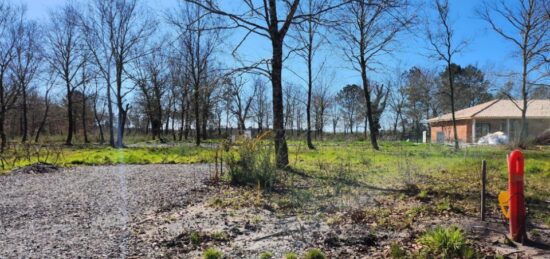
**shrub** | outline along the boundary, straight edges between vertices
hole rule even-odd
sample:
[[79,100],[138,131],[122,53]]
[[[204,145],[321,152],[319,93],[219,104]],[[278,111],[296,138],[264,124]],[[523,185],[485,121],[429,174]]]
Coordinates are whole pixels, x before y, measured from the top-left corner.
[[421,252],[427,257],[444,258],[473,258],[475,254],[473,249],[469,246],[462,230],[456,226],[452,226],[447,228],[439,227],[425,233],[419,239],[419,243],[424,246]]
[[220,259],[223,257],[223,253],[220,251],[214,248],[207,248],[203,253],[203,258],[206,259]]
[[316,249],[310,249],[306,254],[304,258],[305,259],[326,259],[326,257],[323,252],[319,249],[315,248]]
[[276,167],[272,159],[272,148],[261,143],[262,139],[266,137],[268,134],[263,134],[254,139],[248,140],[244,140],[238,149],[237,154],[230,153],[227,162],[229,168],[228,175],[231,183],[235,185],[246,185],[255,186],[259,185],[264,190],[270,190],[275,182],[276,173]]
[[286,253],[284,256],[285,259],[298,259],[298,255],[297,254],[293,252],[288,252],[290,253]]

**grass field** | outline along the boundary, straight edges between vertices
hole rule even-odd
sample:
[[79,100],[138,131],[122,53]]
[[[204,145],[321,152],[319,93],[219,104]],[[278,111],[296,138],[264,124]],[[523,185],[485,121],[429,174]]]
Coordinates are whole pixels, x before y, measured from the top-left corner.
[[[496,207],[496,197],[500,191],[505,191],[507,184],[507,174],[506,155],[511,151],[506,147],[469,147],[453,153],[451,146],[420,144],[405,142],[382,142],[380,151],[373,150],[368,142],[360,141],[330,141],[316,142],[316,150],[309,150],[303,141],[289,141],[291,171],[298,174],[287,174],[283,181],[284,186],[304,185],[309,188],[292,188],[293,194],[307,200],[312,204],[330,202],[328,193],[337,194],[338,199],[347,196],[350,200],[371,190],[388,191],[395,193],[411,192],[436,198],[443,202],[452,201],[454,208],[474,215],[478,210],[481,162],[484,158],[488,163],[488,188],[489,198],[493,201],[490,205]],[[197,147],[189,143],[166,145],[159,145],[153,142],[142,142],[128,148],[120,149],[94,145],[60,146],[21,146],[4,155],[2,159],[3,172],[7,172],[12,169],[39,162],[51,163],[66,167],[82,165],[129,164],[140,164],[161,163],[170,164],[211,163],[215,161],[216,141],[211,141],[204,147]],[[526,162],[525,172],[526,196],[528,203],[535,205],[531,211],[535,219],[550,222],[550,216],[544,207],[539,210],[537,206],[544,203],[550,195],[550,147],[533,149],[524,151]],[[306,180],[298,176],[307,176]],[[266,145],[272,144],[267,140]]]
[[[381,189],[407,191],[408,188],[419,188],[415,192],[419,195],[428,195],[446,202],[453,203],[455,209],[474,215],[479,212],[479,199],[481,184],[481,160],[487,160],[487,190],[490,200],[488,204],[496,210],[496,198],[499,192],[506,190],[508,180],[506,157],[510,150],[506,147],[474,147],[464,148],[457,152],[453,152],[451,146],[419,144],[403,142],[382,142],[380,151],[373,150],[367,142],[324,142],[316,144],[317,150],[309,150],[302,144],[295,142],[291,144],[291,166],[307,174],[334,181],[328,183],[334,187],[340,179],[352,186],[374,186]],[[547,202],[550,197],[550,147],[522,151],[525,156],[525,189],[527,202],[533,205],[531,212],[534,218],[550,223],[550,211],[540,204]]]
[[[432,231],[428,226],[456,224],[477,218],[479,213],[480,181],[482,159],[487,161],[487,171],[488,216],[501,225],[505,221],[499,210],[497,199],[498,193],[507,189],[507,171],[506,156],[511,150],[507,147],[472,146],[454,152],[450,146],[411,143],[407,142],[382,142],[380,151],[374,151],[366,141],[317,141],[315,150],[309,150],[303,141],[289,140],[289,170],[272,170],[262,162],[273,158],[272,142],[268,140],[240,142],[223,152],[221,141],[210,140],[199,148],[190,143],[176,143],[162,144],[151,141],[136,141],[126,148],[118,149],[96,145],[77,145],[70,147],[59,145],[21,145],[13,147],[1,157],[3,172],[7,173],[12,169],[36,163],[50,163],[65,167],[86,165],[137,164],[170,164],[213,163],[222,156],[225,162],[242,160],[240,156],[246,154],[252,156],[260,171],[268,171],[275,174],[276,183],[268,188],[255,180],[247,187],[215,184],[218,193],[207,197],[206,206],[229,215],[239,215],[248,208],[260,213],[267,208],[278,218],[296,217],[301,220],[321,222],[333,230],[348,229],[345,236],[351,239],[365,236],[365,231],[376,237],[379,243],[374,251],[384,250],[393,254],[419,255],[418,243],[434,241],[424,235],[463,235],[460,229],[447,228]],[[525,194],[530,224],[550,226],[550,147],[537,147],[525,151]],[[481,244],[470,239],[464,240],[481,255],[492,243]],[[260,149],[245,153],[240,152],[250,146]],[[529,236],[536,236],[538,229],[530,227]],[[250,170],[243,170],[240,177],[249,174]],[[338,249],[325,244],[323,249]],[[230,181],[230,174],[226,173],[225,178]],[[478,237],[477,241],[485,240]]]

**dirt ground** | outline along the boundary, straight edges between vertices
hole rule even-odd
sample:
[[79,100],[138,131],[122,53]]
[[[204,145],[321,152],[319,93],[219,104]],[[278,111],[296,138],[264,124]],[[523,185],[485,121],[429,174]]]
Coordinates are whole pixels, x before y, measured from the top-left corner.
[[503,255],[512,258],[550,258],[550,230],[547,226],[529,225],[529,236],[537,243],[526,246],[509,243],[505,237],[506,227],[498,213],[493,211],[486,222],[480,222],[475,216],[447,211],[431,213],[421,210],[410,216],[411,206],[431,205],[414,197],[374,190],[367,200],[360,197],[345,198],[340,202],[361,205],[340,209],[328,205],[311,210],[290,207],[280,194],[266,195],[252,188],[238,188],[207,180],[212,168],[207,165],[117,165],[66,169],[40,174],[19,173],[0,177],[0,258],[82,257],[163,258],[167,257],[186,258],[199,258],[207,247],[219,248],[227,258],[258,258],[261,252],[269,252],[279,259],[288,251],[302,255],[310,248],[321,248],[330,258],[382,258],[390,256],[390,246],[397,244],[406,251],[413,252],[421,248],[414,240],[426,230],[438,225],[458,225],[465,229],[474,247],[488,256]]

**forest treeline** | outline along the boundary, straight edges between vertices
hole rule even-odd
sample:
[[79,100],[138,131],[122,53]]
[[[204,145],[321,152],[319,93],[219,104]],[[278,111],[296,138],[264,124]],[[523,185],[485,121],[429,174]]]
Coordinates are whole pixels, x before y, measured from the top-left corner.
[[[529,99],[549,97],[548,83],[549,67],[549,2],[545,0],[522,0],[495,3],[491,0],[481,3],[475,14],[504,42],[512,43],[517,51],[514,57],[523,69],[513,72],[501,86],[490,80],[481,68],[471,64],[456,64],[455,59],[468,43],[455,36],[448,1],[435,0],[418,3],[405,0],[346,0],[241,1],[238,12],[214,0],[178,0],[170,10],[156,11],[143,0],[118,0],[69,1],[50,11],[46,20],[29,19],[25,6],[6,0],[0,0],[0,125],[1,151],[11,142],[39,142],[46,136],[64,136],[64,143],[72,146],[77,135],[84,143],[97,142],[124,148],[124,136],[130,132],[149,135],[152,139],[181,141],[191,139],[198,145],[210,137],[227,136],[232,128],[241,133],[250,127],[258,131],[273,130],[277,165],[284,166],[289,162],[286,135],[303,132],[309,148],[315,148],[313,141],[327,133],[363,133],[378,150],[377,139],[384,136],[399,139],[418,138],[427,127],[426,119],[475,105],[496,98],[516,98],[524,101],[520,108],[525,115]],[[431,58],[443,66],[440,70],[417,66],[380,75],[380,57],[394,53],[406,40],[417,36],[422,39]],[[342,60],[361,78],[356,85],[340,85],[325,65],[322,53],[325,48],[339,49]],[[271,55],[261,60],[249,60],[240,55],[244,43],[252,37],[262,39]],[[289,57],[304,65],[305,71],[300,75],[284,65]],[[288,70],[294,74],[295,82],[285,79],[282,72]],[[236,35],[243,35],[228,49],[228,43]],[[422,15],[425,8],[431,15]],[[225,60],[229,53],[233,61]]]

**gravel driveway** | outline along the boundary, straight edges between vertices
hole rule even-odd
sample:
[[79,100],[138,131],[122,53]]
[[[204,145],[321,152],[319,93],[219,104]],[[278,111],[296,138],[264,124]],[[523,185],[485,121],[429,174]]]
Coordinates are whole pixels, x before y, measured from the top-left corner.
[[148,255],[147,247],[136,245],[131,227],[140,222],[145,212],[184,207],[192,201],[196,195],[189,195],[204,187],[202,181],[208,174],[208,165],[116,165],[114,166],[80,167],[44,174],[14,174],[0,177],[0,258],[89,257],[98,257],[121,258]]

